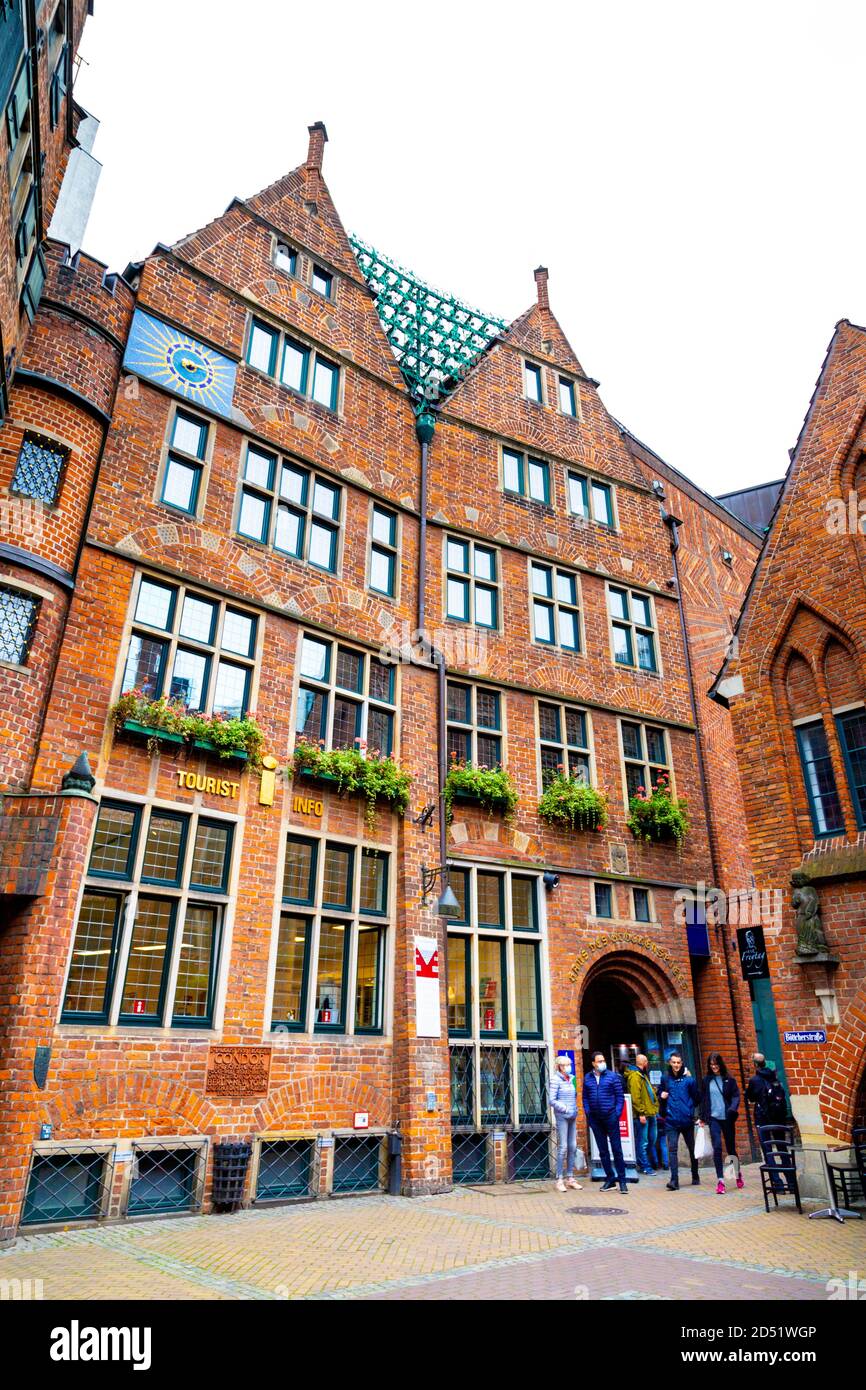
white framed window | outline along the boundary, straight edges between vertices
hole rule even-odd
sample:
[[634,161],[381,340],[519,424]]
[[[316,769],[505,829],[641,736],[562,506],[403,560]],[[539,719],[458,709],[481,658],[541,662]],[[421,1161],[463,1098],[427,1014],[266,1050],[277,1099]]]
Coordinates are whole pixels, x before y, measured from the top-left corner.
[[654,673],[659,671],[655,612],[653,600],[649,594],[609,584],[607,589],[612,655],[616,664]]

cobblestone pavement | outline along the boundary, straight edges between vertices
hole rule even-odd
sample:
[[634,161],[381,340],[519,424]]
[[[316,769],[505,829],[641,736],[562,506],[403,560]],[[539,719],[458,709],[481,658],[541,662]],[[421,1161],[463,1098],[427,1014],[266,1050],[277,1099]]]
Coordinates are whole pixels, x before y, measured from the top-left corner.
[[701,1187],[667,1192],[662,1176],[644,1180],[624,1198],[585,1181],[583,1191],[559,1194],[551,1182],[457,1189],[448,1195],[411,1199],[371,1196],[248,1210],[232,1215],[164,1219],[24,1236],[0,1254],[0,1298],[9,1280],[40,1280],[44,1299],[522,1299],[827,1299],[828,1280],[866,1272],[866,1221],[809,1221],[791,1206],[765,1215],[755,1170],[746,1170],[746,1189],[717,1196],[707,1174]]

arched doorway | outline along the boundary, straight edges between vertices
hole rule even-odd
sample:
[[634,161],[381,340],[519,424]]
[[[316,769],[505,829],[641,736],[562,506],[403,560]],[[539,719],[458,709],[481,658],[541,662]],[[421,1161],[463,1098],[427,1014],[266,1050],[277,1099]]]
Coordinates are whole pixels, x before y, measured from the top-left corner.
[[657,962],[636,952],[615,950],[597,960],[587,973],[580,996],[579,1013],[584,1070],[588,1070],[591,1050],[602,1049],[613,1066],[619,1065],[619,1046],[635,1044],[648,1056],[651,1073],[659,1073],[673,1050],[680,1050],[693,1074],[699,1074],[697,1041],[693,998],[679,995],[673,982]]

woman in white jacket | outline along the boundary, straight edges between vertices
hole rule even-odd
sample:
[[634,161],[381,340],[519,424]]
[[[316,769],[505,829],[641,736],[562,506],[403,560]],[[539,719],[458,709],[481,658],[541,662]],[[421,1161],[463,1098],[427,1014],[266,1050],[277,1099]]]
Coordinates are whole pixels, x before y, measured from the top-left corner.
[[557,1190],[566,1192],[566,1176],[569,1188],[582,1190],[581,1185],[575,1180],[577,1096],[568,1056],[560,1055],[556,1059],[555,1067],[549,1088],[551,1105],[555,1118],[558,1140],[557,1163]]

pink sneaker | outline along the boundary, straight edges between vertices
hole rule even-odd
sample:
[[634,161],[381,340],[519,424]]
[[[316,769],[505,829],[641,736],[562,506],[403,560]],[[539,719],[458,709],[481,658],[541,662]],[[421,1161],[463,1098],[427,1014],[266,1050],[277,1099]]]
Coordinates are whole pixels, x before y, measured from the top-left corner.
[[726,1190],[724,1181],[719,1180],[717,1184],[716,1192],[718,1195],[725,1194]]
[[744,1180],[741,1174],[738,1174],[736,1181],[736,1185],[738,1189],[744,1189]]

